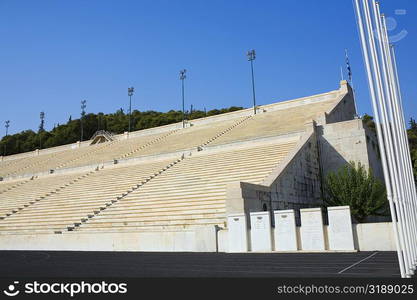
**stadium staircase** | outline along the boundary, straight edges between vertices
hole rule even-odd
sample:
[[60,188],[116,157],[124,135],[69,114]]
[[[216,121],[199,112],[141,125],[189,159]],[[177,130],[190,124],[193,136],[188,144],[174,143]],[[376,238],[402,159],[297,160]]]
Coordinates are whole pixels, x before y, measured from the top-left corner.
[[15,188],[17,188],[22,185],[30,181],[28,180],[24,180],[15,182],[17,181],[8,182],[5,184],[1,186],[0,193],[1,194],[8,191],[13,190]]
[[131,152],[126,153],[116,159],[123,159],[133,155],[134,154],[142,150],[147,147],[149,147],[154,144],[164,140],[165,139],[169,136],[177,132],[180,129],[176,129],[171,131],[167,134],[163,136],[158,137],[139,147],[130,151]]
[[[110,208],[117,204],[121,201],[131,193],[138,189],[142,188],[152,180],[156,178],[185,159],[185,155],[182,155],[181,158],[167,165],[157,172],[147,178],[138,184],[134,185],[128,190],[119,196],[99,208],[99,210],[95,210],[94,214],[90,214],[80,220],[80,222],[76,222],[73,226],[68,226],[66,230],[71,231],[79,230],[80,227],[84,226],[99,217],[104,213]],[[216,135],[212,137],[206,142],[200,146],[206,145],[213,141],[219,137],[229,132],[234,128],[238,126],[250,118],[251,116],[243,118],[238,121],[233,123],[230,127],[228,127]],[[159,142],[156,139],[155,142]],[[198,151],[202,151],[199,148]],[[169,136],[170,134],[166,135]]]
[[107,161],[111,161],[116,159],[120,159],[120,157],[127,153],[134,153],[149,147],[157,142],[161,141],[165,139],[169,136],[178,130],[173,130],[165,134],[154,134],[146,136],[138,137],[133,137],[125,140],[123,139],[113,141],[108,143],[108,144],[94,152],[88,152],[83,156],[67,162],[63,165],[62,165],[57,168],[71,168],[89,165],[99,164]]
[[[285,104],[284,109],[266,106],[266,113],[242,117],[240,113],[229,118],[196,120],[194,126],[157,134],[146,133],[96,145],[31,157],[17,159],[13,162],[0,162],[1,173],[17,174],[21,170],[37,172],[52,169],[61,169],[61,171],[31,180],[25,179],[0,182],[0,234],[30,234],[45,233],[74,234],[78,232],[119,232],[148,230],[181,229],[204,225],[223,225],[226,220],[226,187],[228,183],[243,182],[259,184],[273,171],[296,145],[305,129],[305,121],[313,119],[335,103],[330,97],[330,101],[310,101],[308,105]],[[96,165],[117,159],[124,162],[112,165],[108,164],[88,173],[69,173],[71,168]],[[140,156],[141,160],[130,160]]]
[[184,155],[180,158],[170,163],[161,169],[149,176],[144,178],[142,178],[141,182],[132,186],[127,190],[115,198],[101,206],[95,210],[93,210],[93,213],[89,214],[85,217],[81,218],[79,222],[75,222],[72,226],[67,226],[67,231],[72,231],[78,228],[82,225],[92,220],[103,212],[110,208],[114,205],[123,200],[128,195],[158,176],[184,159]]
[[151,181],[141,186],[107,208],[74,230],[82,232],[113,232],[142,230],[182,229],[203,225],[224,225],[225,220],[226,190],[227,183],[241,181],[258,184],[262,182],[295,146],[296,141],[254,147],[236,150],[229,150],[211,154],[196,153],[183,159],[181,163],[175,165],[161,173]]
[[[80,175],[73,175],[55,176],[52,178],[32,179],[31,181],[26,181],[26,185],[17,191],[15,190],[0,194],[0,220],[3,220],[34,205],[40,201],[45,199],[52,195],[58,193],[85,178],[91,175],[94,171]],[[13,199],[13,202],[7,201],[9,199]]]

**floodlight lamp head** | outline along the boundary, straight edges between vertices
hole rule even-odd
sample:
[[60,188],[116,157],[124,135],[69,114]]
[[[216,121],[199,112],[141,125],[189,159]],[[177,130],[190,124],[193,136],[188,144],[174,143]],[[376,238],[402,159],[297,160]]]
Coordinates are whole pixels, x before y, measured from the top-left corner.
[[251,61],[255,59],[256,57],[255,50],[251,49],[253,50],[248,51],[247,54],[248,60]]
[[180,71],[180,79],[183,80],[186,78],[185,72],[186,74],[186,69],[184,69]]

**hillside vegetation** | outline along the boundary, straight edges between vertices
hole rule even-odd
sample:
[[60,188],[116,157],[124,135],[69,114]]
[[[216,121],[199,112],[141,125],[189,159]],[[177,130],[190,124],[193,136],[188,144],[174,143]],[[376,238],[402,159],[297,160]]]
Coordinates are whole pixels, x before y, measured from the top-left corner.
[[[81,140],[81,119],[73,119],[70,117],[66,124],[58,125],[49,131],[45,130],[42,123],[36,132],[30,129],[12,135],[4,136],[0,142],[0,155],[8,155],[31,151],[37,149],[53,147],[76,142]],[[97,114],[91,113],[87,114],[82,118],[83,130],[83,140],[89,140],[97,130],[105,130],[115,134],[119,134],[128,130],[129,116],[121,109],[114,113],[108,114],[99,113]],[[142,112],[135,110],[132,113],[131,120],[132,131],[145,129],[174,123],[182,121],[182,112],[172,110],[167,112],[147,111]],[[186,119],[190,120],[244,109],[241,107],[233,107],[211,110],[206,112],[198,110],[186,113]]]

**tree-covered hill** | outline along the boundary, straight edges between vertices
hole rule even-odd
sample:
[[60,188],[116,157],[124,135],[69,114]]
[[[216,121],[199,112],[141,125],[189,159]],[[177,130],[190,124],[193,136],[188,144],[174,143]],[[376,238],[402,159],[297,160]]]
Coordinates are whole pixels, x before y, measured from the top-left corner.
[[[416,122],[412,117],[409,122],[409,127],[407,130],[408,139],[409,143],[411,157],[413,165],[414,176],[416,181],[417,181],[417,124]],[[364,122],[370,129],[376,133],[375,122],[374,124],[373,118],[372,116],[365,114],[362,118]]]
[[[44,130],[42,125],[37,132],[29,129],[12,135],[4,136],[0,142],[0,155],[8,155],[31,151],[36,149],[53,147],[76,142],[81,140],[81,119],[73,119],[70,117],[66,124],[56,126],[50,131]],[[108,114],[99,113],[97,114],[91,113],[87,114],[82,118],[83,130],[83,140],[88,140],[98,130],[105,130],[115,134],[119,134],[128,130],[129,116],[121,109],[114,113]],[[132,131],[150,128],[174,123],[182,121],[182,112],[172,110],[167,112],[147,111],[142,112],[135,110],[132,112],[131,121]],[[186,119],[190,120],[244,109],[241,107],[232,107],[207,111],[194,110],[186,113]]]

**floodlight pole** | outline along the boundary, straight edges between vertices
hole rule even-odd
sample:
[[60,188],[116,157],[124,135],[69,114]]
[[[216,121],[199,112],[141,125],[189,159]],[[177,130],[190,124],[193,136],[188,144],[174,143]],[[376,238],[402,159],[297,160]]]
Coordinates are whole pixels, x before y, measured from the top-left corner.
[[130,87],[131,88],[128,88],[129,104],[129,126],[128,130],[130,133],[131,129],[131,99],[133,95],[134,91],[134,87]]
[[185,105],[184,88],[184,81],[186,78],[186,74],[185,76],[186,70],[187,69],[184,69],[180,71],[180,79],[182,83],[182,120],[183,128],[185,128]]
[[247,52],[248,61],[250,61],[251,65],[251,73],[252,85],[253,103],[254,114],[256,114],[256,105],[255,88],[254,76],[253,63],[254,59],[255,61],[256,55],[255,50],[251,50]]
[[44,122],[45,114],[42,110],[42,112],[40,112],[40,119],[41,121],[39,129],[39,149],[42,149],[41,138],[41,134],[44,129]]
[[82,100],[81,103],[81,117],[80,121],[81,125],[81,133],[80,140],[82,143],[83,139],[83,121],[85,114],[86,102],[87,102],[86,100]]
[[8,129],[10,125],[10,120],[6,120],[5,122],[6,134],[5,136],[8,136]]
[[[10,125],[10,120],[7,120],[5,121],[6,135],[5,135],[7,138],[8,134],[8,129]],[[4,155],[2,156],[6,156],[6,149],[7,145],[5,142],[4,149]]]

